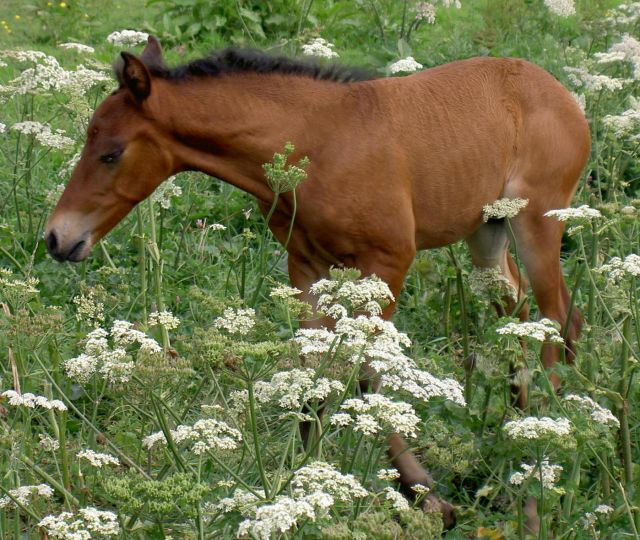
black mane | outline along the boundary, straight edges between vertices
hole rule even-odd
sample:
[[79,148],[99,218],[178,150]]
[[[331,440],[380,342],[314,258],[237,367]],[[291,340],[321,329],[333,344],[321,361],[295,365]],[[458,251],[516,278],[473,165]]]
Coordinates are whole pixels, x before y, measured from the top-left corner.
[[272,56],[261,51],[250,49],[227,48],[221,51],[216,51],[201,59],[195,60],[183,65],[171,68],[148,66],[153,76],[173,80],[182,80],[192,77],[200,77],[205,76],[214,77],[225,74],[248,72],[263,74],[278,74],[293,75],[342,83],[374,79],[373,75],[362,69],[333,64],[322,64],[312,59],[297,59],[280,56]]

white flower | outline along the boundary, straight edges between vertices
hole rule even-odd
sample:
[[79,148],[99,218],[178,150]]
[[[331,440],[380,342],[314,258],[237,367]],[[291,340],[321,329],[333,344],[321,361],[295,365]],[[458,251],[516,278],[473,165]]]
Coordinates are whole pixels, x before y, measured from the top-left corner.
[[636,39],[628,34],[624,34],[621,41],[610,47],[609,52],[612,55],[621,55],[623,60],[630,62],[634,69],[634,80],[640,80],[640,42]]
[[43,450],[47,452],[54,452],[58,450],[60,446],[59,441],[46,434],[39,434],[39,447]]
[[54,493],[53,489],[48,484],[41,484],[37,485],[28,485],[8,490],[11,497],[7,496],[0,498],[0,509],[16,508],[16,504],[13,499],[15,499],[22,505],[27,506],[31,501],[33,499],[40,497],[47,499],[52,497]]
[[92,507],[79,509],[76,515],[69,512],[63,512],[55,516],[51,515],[47,516],[38,523],[38,527],[45,529],[48,534],[49,538],[57,540],[89,540],[97,535],[108,538],[118,535],[120,532],[117,515],[112,512],[106,511],[101,511]]
[[447,8],[454,7],[457,9],[461,9],[461,4],[460,0],[441,0],[442,4]]
[[272,289],[270,293],[270,297],[285,300],[296,296],[302,293],[302,291],[294,287],[292,287],[282,284],[280,284]]
[[165,311],[159,312],[155,311],[149,314],[149,326],[155,326],[160,325],[164,326],[168,330],[173,330],[177,328],[180,324],[180,320],[176,317],[168,310],[163,310]]
[[95,291],[89,290],[88,294],[82,294],[73,298],[73,303],[77,306],[76,315],[76,320],[81,321],[86,320],[89,324],[104,321],[104,304],[96,300]]
[[394,467],[389,469],[380,469],[377,473],[377,478],[384,481],[391,481],[400,478],[400,473]]
[[589,412],[592,419],[596,422],[606,426],[611,426],[620,427],[619,420],[614,416],[610,410],[602,406],[587,396],[579,396],[571,393],[564,398],[565,401],[569,401],[574,403],[579,407]]
[[223,231],[227,229],[228,228],[224,225],[219,223],[213,223],[208,226],[208,229],[215,232],[219,231]]
[[73,139],[65,136],[64,131],[59,129],[53,132],[50,126],[38,122],[30,121],[24,121],[12,125],[10,129],[26,135],[33,135],[38,142],[44,146],[56,149],[65,149],[74,144]]
[[556,323],[546,318],[544,318],[537,322],[532,322],[510,323],[496,330],[497,334],[515,336],[523,338],[530,338],[540,342],[564,343],[564,341],[560,335]]
[[573,208],[555,209],[547,211],[544,215],[546,217],[553,217],[562,222],[575,219],[582,219],[589,220],[601,218],[602,214],[596,209],[591,208],[587,205],[583,205],[577,208]]
[[314,493],[320,492],[327,493],[337,500],[345,502],[349,502],[356,498],[366,497],[369,493],[354,476],[350,474],[342,474],[332,465],[325,462],[318,461],[301,468],[294,473],[294,478],[291,484],[293,495],[298,498],[304,497]]
[[583,88],[587,91],[592,92],[598,92],[602,90],[616,91],[621,89],[630,81],[623,79],[618,79],[599,74],[593,74],[583,67],[570,67],[568,66],[563,69],[568,75],[569,80],[578,88]]
[[62,43],[57,46],[61,48],[69,50],[74,50],[80,53],[95,53],[95,48],[83,44],[72,42],[68,42],[66,43]]
[[534,479],[539,480],[542,476],[542,484],[545,489],[555,489],[555,483],[558,479],[563,467],[559,465],[550,465],[547,457],[542,460],[540,469],[537,464],[535,465],[529,465],[525,463],[521,464],[522,472],[513,473],[510,477],[509,482],[514,485],[520,485],[526,480],[533,477]]
[[215,319],[213,324],[217,328],[222,328],[232,334],[246,335],[252,330],[255,325],[255,310],[251,308],[241,308],[235,309],[230,307],[225,309],[222,316]]
[[[192,452],[196,455],[201,455],[205,453],[209,450],[232,450],[237,448],[242,439],[241,433],[224,422],[212,418],[197,420],[192,426],[188,425],[178,425],[175,430],[170,430],[170,434],[173,441],[177,444],[184,442],[192,443]],[[163,432],[161,431],[151,434],[143,439],[143,446],[149,449],[153,448],[157,443],[166,445],[167,441]]]
[[436,8],[431,2],[419,2],[416,6],[416,14],[415,18],[418,22],[423,20],[430,24],[434,24],[436,19]]
[[6,124],[2,123],[0,123],[0,134],[1,134],[5,133],[6,129]]
[[606,516],[607,515],[613,512],[614,509],[611,506],[602,504],[597,506],[594,510],[595,513],[598,513]]
[[556,420],[548,417],[526,417],[521,419],[508,422],[503,427],[509,437],[516,440],[533,440],[546,437],[566,437],[572,433],[572,429],[569,420],[565,418],[560,418]]
[[83,353],[77,357],[66,360],[63,363],[64,369],[67,376],[81,384],[85,384],[88,383],[96,372],[98,367],[98,360],[96,357],[89,355]]
[[517,301],[517,292],[514,286],[503,273],[499,265],[492,267],[474,267],[468,278],[470,288],[474,295],[487,302],[492,302],[507,297]]
[[50,400],[43,396],[36,395],[29,393],[19,394],[13,390],[7,390],[0,395],[8,399],[11,406],[20,406],[32,409],[38,407],[50,410],[55,409],[62,412],[67,410],[66,404],[59,400]]
[[362,399],[355,398],[344,400],[340,410],[344,412],[333,416],[330,422],[344,425],[348,422],[345,415],[349,415],[353,429],[366,435],[373,435],[383,430],[392,431],[410,437],[415,437],[420,420],[409,403],[393,401],[386,397],[379,394],[365,394]]
[[573,0],[544,0],[545,5],[552,13],[561,17],[567,17],[575,14],[575,6]]
[[407,57],[397,61],[393,63],[389,66],[389,72],[392,74],[403,72],[414,72],[418,70],[423,69],[424,66],[415,60],[411,55]]
[[314,38],[311,42],[302,45],[302,50],[304,55],[311,56],[317,56],[327,58],[335,58],[339,56],[338,53],[333,50],[334,44],[327,41],[322,38]]
[[295,499],[285,496],[277,496],[273,503],[264,505],[257,508],[253,519],[248,519],[240,523],[237,535],[240,537],[251,536],[260,540],[269,540],[279,533],[284,533],[296,525],[299,519],[304,518],[315,522],[316,517],[316,513],[312,503],[304,499]]
[[104,453],[97,453],[92,450],[88,449],[78,452],[76,455],[78,458],[85,459],[93,466],[97,468],[101,468],[106,465],[113,465],[118,466],[120,463],[118,459],[110,454]]
[[[346,315],[348,311],[365,311],[373,315],[380,315],[382,311],[382,306],[394,301],[395,299],[387,284],[377,276],[373,275],[356,281],[343,281],[335,279],[322,279],[312,285],[310,289],[310,293],[318,296],[317,306],[319,310],[327,314],[331,314],[332,318],[338,319]],[[343,310],[332,311],[337,306],[341,306]]]
[[312,400],[323,401],[333,392],[344,392],[344,386],[341,382],[323,377],[316,377],[315,371],[310,368],[279,372],[273,375],[270,382],[259,381],[255,383],[254,388],[256,399],[263,404],[274,400],[280,407],[290,410],[298,410],[305,403]]
[[157,187],[151,197],[152,201],[158,204],[165,209],[170,209],[171,198],[180,196],[182,193],[181,187],[175,184],[176,175],[170,177]]
[[112,44],[118,46],[134,46],[147,41],[149,36],[148,33],[129,30],[124,30],[118,31],[112,33],[107,36],[107,41]]
[[578,94],[574,92],[571,92],[571,94],[574,99],[576,103],[579,107],[583,114],[585,114],[586,108],[586,96],[583,94]]
[[640,101],[636,101],[633,107],[624,111],[619,115],[606,115],[603,119],[603,124],[613,130],[616,136],[622,136],[636,130],[640,123]]
[[385,498],[390,501],[394,509],[398,511],[405,511],[410,509],[410,505],[406,499],[402,494],[390,487],[384,488]]
[[618,283],[626,278],[635,278],[640,276],[640,256],[635,254],[629,254],[624,260],[619,257],[614,257],[610,259],[609,263],[603,265],[599,268],[595,270],[598,272],[608,274],[608,280],[613,283]]
[[530,200],[517,198],[512,199],[508,198],[504,198],[496,200],[492,203],[483,206],[483,221],[487,222],[491,219],[513,218],[523,209],[528,205],[529,201]]

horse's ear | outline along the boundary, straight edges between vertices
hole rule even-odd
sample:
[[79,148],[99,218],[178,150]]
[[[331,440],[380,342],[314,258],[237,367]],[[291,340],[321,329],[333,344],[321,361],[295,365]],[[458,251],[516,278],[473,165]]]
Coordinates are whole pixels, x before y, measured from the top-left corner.
[[164,62],[162,48],[160,42],[156,37],[149,35],[147,44],[142,53],[140,58],[147,67],[151,69],[166,69],[166,66]]
[[121,52],[121,56],[115,70],[118,81],[120,85],[126,87],[138,101],[143,101],[148,97],[151,91],[151,77],[148,70],[140,59],[131,53],[125,52]]

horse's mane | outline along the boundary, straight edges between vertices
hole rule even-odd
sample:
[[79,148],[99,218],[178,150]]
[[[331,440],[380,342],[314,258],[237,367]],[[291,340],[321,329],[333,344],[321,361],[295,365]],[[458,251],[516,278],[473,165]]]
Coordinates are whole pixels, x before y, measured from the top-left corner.
[[228,48],[220,51],[214,51],[207,56],[176,67],[170,68],[154,66],[148,66],[152,74],[157,77],[173,80],[183,80],[193,77],[214,77],[226,74],[249,72],[261,74],[285,74],[343,83],[350,82],[368,80],[375,78],[372,74],[363,69],[334,64],[323,64],[313,59],[298,59],[281,56],[273,56],[259,50],[249,49]]

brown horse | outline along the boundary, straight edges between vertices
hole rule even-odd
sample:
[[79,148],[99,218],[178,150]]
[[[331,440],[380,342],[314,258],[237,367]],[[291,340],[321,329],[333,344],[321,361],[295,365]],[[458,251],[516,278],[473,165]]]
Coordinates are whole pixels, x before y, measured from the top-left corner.
[[[231,50],[173,69],[166,68],[158,41],[152,37],[140,58],[124,52],[116,71],[120,87],[99,105],[91,121],[83,154],[46,228],[46,243],[53,258],[78,262],[88,256],[91,247],[169,176],[184,170],[199,170],[230,183],[254,195],[264,210],[274,201],[261,167],[289,140],[295,144],[296,156],[309,156],[308,178],[296,191],[298,209],[287,255],[291,283],[305,292],[334,265],[360,268],[364,275],[375,274],[386,281],[397,298],[416,251],[466,240],[476,267],[499,267],[519,292],[525,289],[509,251],[505,223],[483,223],[481,207],[503,197],[529,199],[529,205],[511,222],[520,255],[542,315],[567,325],[569,350],[580,332],[580,314],[569,306],[570,299],[560,268],[561,222],[542,216],[547,210],[569,206],[590,149],[590,135],[585,117],[568,91],[543,69],[519,59],[478,58],[455,62],[406,77],[366,80],[351,70]],[[399,435],[390,438],[390,454],[404,487],[432,482]],[[285,193],[269,225],[280,242],[286,240],[292,212],[291,197]],[[561,355],[557,347],[544,346],[543,364],[550,368]],[[384,313],[389,318],[395,308],[391,304]]]

